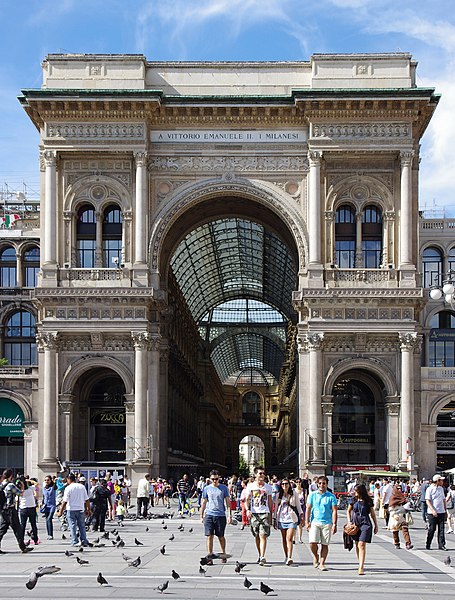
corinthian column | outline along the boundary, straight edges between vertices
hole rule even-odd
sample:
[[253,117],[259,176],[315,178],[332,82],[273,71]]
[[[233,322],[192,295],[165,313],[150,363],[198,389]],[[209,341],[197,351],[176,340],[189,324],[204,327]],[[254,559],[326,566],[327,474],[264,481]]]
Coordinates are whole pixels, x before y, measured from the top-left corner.
[[132,332],[131,334],[135,349],[135,380],[134,435],[135,461],[147,461],[147,454],[146,449],[148,445],[147,426],[147,358],[150,336],[148,332],[143,331],[141,332]]
[[413,266],[412,253],[412,236],[413,232],[412,223],[412,199],[411,176],[412,160],[414,155],[414,151],[404,151],[400,153],[401,167],[401,186],[400,209],[400,267],[407,266]]
[[61,460],[67,461],[72,459],[73,422],[74,404],[74,396],[71,394],[60,394],[58,405],[60,417],[60,423],[59,432],[60,436],[59,451],[59,456]]
[[134,261],[135,265],[146,265],[146,245],[147,241],[146,237],[147,227],[147,154],[144,152],[136,152],[134,156],[136,164],[136,185],[135,208],[135,237],[134,250],[135,248]]
[[43,265],[55,265],[57,256],[56,249],[57,231],[56,229],[57,215],[56,178],[56,152],[49,150],[45,150],[42,154],[45,167],[45,180],[43,221],[41,229],[41,247],[43,248],[42,259]]
[[415,333],[406,333],[404,334],[399,334],[399,338],[401,351],[401,409],[400,413],[401,419],[401,440],[400,449],[401,463],[406,464],[409,454],[413,451],[414,443],[414,413],[415,409],[414,400],[414,350],[420,343],[420,337]]
[[309,243],[309,265],[321,265],[321,207],[320,196],[321,192],[320,187],[320,173],[322,153],[317,151],[311,151],[308,153],[309,165],[309,210],[308,221]]
[[322,346],[324,337],[324,333],[311,333],[307,335],[307,339],[309,354],[309,372],[308,391],[309,417],[308,426],[309,448],[309,462],[315,464],[319,464],[323,463],[325,459],[323,451],[322,412],[321,404],[322,380]]
[[149,430],[152,448],[151,452],[152,472],[158,475],[161,473],[160,467],[161,433],[161,427],[166,427],[167,424],[162,423],[164,417],[160,401],[160,344],[161,336],[156,334],[150,336],[150,347],[148,363],[149,376],[148,385],[148,410]]
[[58,332],[44,332],[37,335],[37,344],[40,351],[44,352],[43,367],[43,419],[41,432],[42,448],[42,457],[40,463],[47,463],[53,465],[57,463],[57,396],[56,391],[57,387],[56,358],[56,354],[58,339]]

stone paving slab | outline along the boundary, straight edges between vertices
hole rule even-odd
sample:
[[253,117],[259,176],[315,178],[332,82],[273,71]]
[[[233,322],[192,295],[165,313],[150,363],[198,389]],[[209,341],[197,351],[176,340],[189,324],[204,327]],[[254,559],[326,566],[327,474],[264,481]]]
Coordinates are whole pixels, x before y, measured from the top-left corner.
[[[57,521],[54,541],[46,541],[44,520],[40,519],[39,528],[43,543],[26,555],[20,554],[11,530],[3,539],[2,549],[8,553],[0,556],[0,599],[36,598],[95,599],[104,598],[131,599],[167,597],[173,600],[247,598],[253,600],[265,596],[258,590],[261,580],[274,589],[267,597],[294,598],[302,596],[309,599],[352,597],[368,594],[368,600],[374,600],[398,593],[403,598],[453,598],[455,594],[455,567],[444,565],[444,559],[451,554],[455,565],[455,536],[447,534],[448,552],[425,550],[425,530],[417,515],[411,534],[414,550],[395,549],[390,533],[383,528],[367,548],[366,573],[364,577],[358,577],[355,551],[344,551],[341,532],[334,536],[327,563],[328,571],[322,572],[313,568],[305,531],[303,544],[295,543],[292,566],[285,566],[280,533],[273,531],[268,544],[267,567],[256,565],[257,555],[253,537],[248,529],[241,531],[240,526],[228,526],[226,531],[227,551],[232,554],[226,565],[215,559],[213,567],[206,567],[206,577],[199,574],[199,559],[207,553],[202,523],[195,517],[182,519],[176,517],[165,521],[165,530],[160,519],[126,521],[124,529],[107,522],[107,531],[116,528],[126,545],[121,549],[113,547],[110,540],[102,540],[106,545],[102,548],[89,548],[75,554],[90,562],[81,566],[75,560],[64,555],[65,550],[71,550],[69,532],[65,533],[68,539],[63,540]],[[61,573],[40,577],[34,590],[27,590],[25,584],[31,571],[42,565],[61,566]],[[121,556],[122,552],[133,559],[141,557],[140,568],[128,566]],[[234,572],[236,559],[247,564],[241,576]],[[100,571],[110,584],[102,587],[95,580]],[[169,579],[169,588],[162,594],[155,588]],[[253,585],[248,591],[243,585],[245,575]],[[172,568],[179,573],[181,579],[174,581],[171,576]],[[100,533],[89,533],[89,541],[99,537]],[[167,549],[164,557],[159,551],[164,543]],[[135,537],[145,545],[139,547],[134,544]],[[340,530],[345,518],[340,513]],[[182,523],[184,532],[177,530]],[[175,541],[168,541],[173,533]]]

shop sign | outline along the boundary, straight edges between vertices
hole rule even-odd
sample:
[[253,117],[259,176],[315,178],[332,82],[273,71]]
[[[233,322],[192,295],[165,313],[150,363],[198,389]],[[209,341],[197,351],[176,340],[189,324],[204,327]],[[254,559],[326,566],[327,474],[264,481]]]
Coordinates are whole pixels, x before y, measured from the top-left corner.
[[390,465],[332,465],[332,471],[337,472],[343,472],[364,471],[390,471]]
[[24,417],[22,410],[14,401],[6,398],[0,398],[0,437],[23,437]]
[[429,340],[433,342],[437,341],[442,342],[455,341],[455,329],[430,329]]
[[125,410],[122,408],[101,408],[99,409],[91,409],[91,424],[98,425],[125,425]]
[[340,434],[333,437],[333,443],[340,444],[370,444],[374,443],[374,435],[364,434]]

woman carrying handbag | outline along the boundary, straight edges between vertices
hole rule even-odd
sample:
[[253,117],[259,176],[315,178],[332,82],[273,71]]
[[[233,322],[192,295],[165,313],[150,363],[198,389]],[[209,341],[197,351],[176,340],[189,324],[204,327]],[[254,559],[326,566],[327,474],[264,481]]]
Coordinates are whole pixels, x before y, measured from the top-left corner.
[[351,537],[355,543],[356,552],[358,560],[358,575],[364,575],[364,568],[366,553],[366,544],[371,542],[373,531],[376,535],[378,531],[378,526],[372,498],[368,494],[366,487],[362,484],[357,484],[354,489],[354,498],[347,510],[347,516],[348,524],[355,524],[359,530]]

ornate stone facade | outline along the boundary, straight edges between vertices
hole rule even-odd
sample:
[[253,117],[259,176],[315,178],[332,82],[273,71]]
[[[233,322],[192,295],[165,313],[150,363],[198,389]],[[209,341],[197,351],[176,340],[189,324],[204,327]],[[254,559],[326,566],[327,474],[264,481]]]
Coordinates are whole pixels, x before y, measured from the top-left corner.
[[[411,439],[413,460],[410,470],[431,465],[420,444],[420,420],[419,317],[425,300],[418,276],[417,200],[419,143],[438,101],[433,91],[416,87],[414,62],[408,54],[388,55],[314,55],[308,63],[275,65],[272,85],[266,64],[188,64],[186,70],[170,68],[160,90],[157,65],[135,56],[51,55],[45,59],[45,89],[27,91],[20,101],[42,134],[43,241],[40,278],[34,297],[38,318],[40,384],[33,411],[41,429],[47,430],[36,449],[37,463],[46,468],[57,459],[95,461],[88,450],[96,437],[104,384],[112,412],[124,410],[128,447],[121,459],[135,478],[147,468],[164,476],[171,464],[189,464],[194,471],[215,462],[233,469],[239,466],[233,450],[244,430],[233,423],[239,401],[235,391],[224,389],[205,355],[207,350],[168,270],[172,254],[184,235],[204,223],[229,214],[254,220],[273,229],[295,258],[298,276],[292,301],[295,312],[278,389],[263,393],[266,426],[256,432],[265,442],[268,467],[330,472],[332,464],[401,464]],[[344,431],[342,401],[345,380],[364,394],[372,408],[373,428],[355,440],[355,432]],[[113,206],[123,215],[118,238],[108,233],[106,212]],[[106,263],[105,234],[121,249],[115,266]],[[344,459],[335,437],[351,439]],[[81,264],[82,248],[94,253],[92,264]],[[92,87],[92,77],[103,90],[116,89],[108,98]],[[242,102],[233,96],[232,80],[242,88]],[[71,446],[66,436],[80,432],[80,439]],[[195,72],[203,85],[192,87]],[[275,416],[270,411],[278,400],[280,408]],[[78,88],[90,102],[80,102]],[[117,394],[128,399],[122,408]]]

